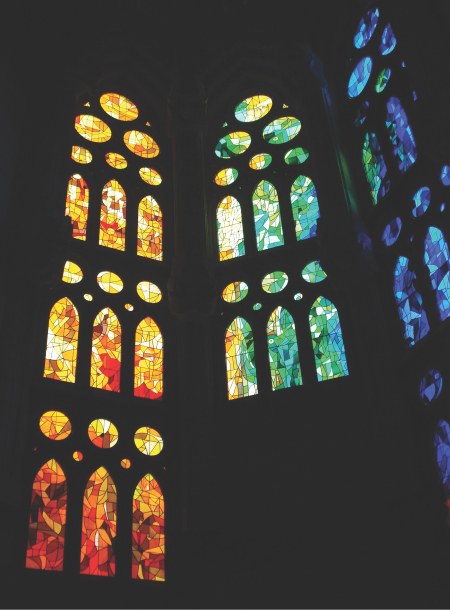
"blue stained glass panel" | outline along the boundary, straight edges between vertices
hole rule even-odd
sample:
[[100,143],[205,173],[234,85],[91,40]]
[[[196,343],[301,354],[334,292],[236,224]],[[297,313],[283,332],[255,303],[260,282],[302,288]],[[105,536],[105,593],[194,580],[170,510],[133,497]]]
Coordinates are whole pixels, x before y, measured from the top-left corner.
[[387,55],[393,51],[397,43],[396,37],[394,35],[390,24],[388,23],[383,31],[380,44],[379,49],[382,55]]
[[365,101],[360,108],[357,113],[354,123],[355,126],[358,127],[363,124],[367,117],[367,113],[369,106],[369,102]]
[[435,227],[429,227],[425,240],[424,256],[423,260],[428,269],[432,286],[436,293],[437,306],[441,321],[445,320],[450,314],[450,257],[448,245],[441,231]]
[[315,237],[317,229],[317,221],[320,216],[319,204],[317,198],[316,187],[310,178],[300,175],[294,182],[291,188],[290,197],[295,226],[297,241]]
[[278,306],[270,315],[267,325],[267,336],[272,385],[273,390],[301,385],[302,379],[299,360],[298,349],[294,320],[288,311]]
[[413,217],[419,217],[423,215],[429,207],[430,203],[431,195],[429,187],[422,187],[414,194],[413,199],[415,203],[415,207],[412,211]]
[[390,182],[387,178],[387,170],[386,166],[377,137],[374,133],[367,133],[364,141],[362,153],[362,160],[367,180],[369,184],[373,205],[376,205],[379,200],[389,191]]
[[338,311],[332,302],[321,296],[317,298],[312,307],[310,312],[309,319],[317,376],[319,381],[325,380],[348,375],[348,368]]
[[422,306],[422,298],[419,292],[415,289],[414,282],[416,276],[415,272],[409,270],[409,261],[406,257],[400,256],[397,262],[394,272],[394,277],[393,288],[400,318],[403,322],[404,326],[404,337],[409,348],[415,344],[429,332],[429,326],[426,313]]
[[440,419],[437,425],[434,440],[435,459],[439,470],[439,474],[444,488],[444,493],[447,500],[450,500],[450,425],[444,420]]
[[349,98],[353,98],[358,96],[363,90],[366,85],[371,73],[372,69],[373,62],[370,57],[366,57],[361,59],[354,69],[350,77],[348,85],[348,94]]
[[367,12],[361,20],[357,28],[354,38],[354,44],[356,48],[363,48],[369,41],[372,36],[377,24],[379,16],[379,12],[378,7]]
[[397,240],[401,230],[402,225],[401,218],[397,217],[390,221],[383,231],[382,236],[382,241],[386,246],[390,246],[394,244]]
[[442,377],[440,372],[436,369],[430,369],[421,380],[419,388],[419,393],[425,404],[429,404],[433,400],[437,399],[441,392],[443,383]]
[[399,171],[403,173],[414,163],[417,158],[417,150],[415,140],[405,112],[398,98],[392,96],[387,103],[387,107],[386,124],[391,141],[393,145],[393,154],[398,157]]
[[450,166],[446,165],[444,165],[441,170],[440,179],[443,185],[448,186],[450,186]]

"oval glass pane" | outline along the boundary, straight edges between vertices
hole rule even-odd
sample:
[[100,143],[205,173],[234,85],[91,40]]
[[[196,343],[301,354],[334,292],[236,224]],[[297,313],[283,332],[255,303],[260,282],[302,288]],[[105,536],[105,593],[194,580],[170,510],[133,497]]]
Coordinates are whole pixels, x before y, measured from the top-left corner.
[[254,156],[250,159],[249,165],[251,169],[257,170],[261,170],[269,166],[272,161],[272,155],[265,153],[261,153]]
[[162,180],[161,176],[156,170],[149,168],[144,167],[139,170],[139,174],[142,180],[147,183],[153,186],[161,185]]
[[107,142],[111,137],[111,131],[107,124],[101,120],[91,115],[78,115],[75,120],[75,129],[82,137],[93,142]]
[[138,116],[138,110],[135,104],[130,100],[124,96],[114,93],[106,93],[101,96],[100,100],[100,104],[105,112],[110,116],[121,121],[128,121],[135,120]]
[[223,300],[229,303],[235,303],[243,300],[247,296],[248,292],[248,285],[244,282],[233,282],[226,286],[222,292],[222,296]]
[[348,94],[349,98],[353,98],[358,96],[363,90],[366,85],[369,78],[372,70],[373,62],[370,57],[365,57],[361,59],[354,69],[350,77],[348,85]]
[[382,55],[386,55],[392,52],[396,45],[397,41],[392,31],[391,25],[388,23],[383,31],[380,44],[379,49]]
[[306,281],[310,283],[318,283],[324,280],[327,276],[323,270],[320,265],[320,261],[313,261],[306,265],[302,272],[302,278]]
[[162,300],[162,294],[160,289],[154,284],[150,282],[146,281],[141,281],[137,286],[137,292],[141,299],[148,303],[156,303]]
[[251,143],[251,138],[249,134],[245,132],[233,132],[220,139],[215,149],[215,154],[221,158],[228,159],[243,153],[248,149]]
[[160,153],[160,149],[155,140],[148,135],[139,131],[133,130],[125,133],[124,136],[124,140],[125,144],[130,151],[139,156],[145,158],[154,158]]
[[357,28],[354,38],[354,44],[356,48],[363,48],[370,40],[377,25],[378,20],[379,16],[379,12],[378,7],[367,12],[361,20]]
[[441,392],[443,383],[442,377],[440,372],[436,369],[430,369],[420,381],[419,390],[420,397],[421,397],[425,404],[429,404],[433,400],[437,399]]
[[84,294],[84,299],[87,301],[92,301],[93,299],[92,295],[88,294]]
[[119,276],[114,273],[107,271],[102,271],[97,276],[97,282],[101,289],[106,292],[114,294],[122,291],[123,287],[123,282]]
[[124,305],[125,309],[128,311],[133,311],[134,309],[133,305],[127,303],[127,304]]
[[80,282],[83,278],[83,274],[81,268],[76,264],[70,261],[66,261],[64,268],[63,274],[62,281],[72,284]]
[[263,131],[263,138],[270,144],[282,144],[291,140],[298,134],[301,128],[301,123],[296,117],[283,117],[275,120],[266,126]]
[[116,169],[123,169],[127,167],[127,162],[125,158],[121,155],[117,153],[107,153],[105,156],[106,162],[112,167]]
[[246,99],[236,106],[235,111],[235,116],[238,121],[243,122],[252,122],[260,119],[267,115],[272,107],[272,101],[270,97],[262,95],[257,95]]
[[294,300],[296,300],[297,301],[302,299],[303,297],[304,296],[300,293],[296,293],[294,296]]
[[286,286],[288,282],[288,278],[287,274],[281,271],[277,271],[267,274],[262,281],[262,287],[264,291],[269,292],[274,294],[279,292],[283,290]]
[[443,185],[448,186],[450,185],[450,166],[446,165],[444,165],[441,170],[440,179]]
[[131,461],[128,459],[122,459],[121,462],[121,466],[125,469],[126,469],[130,468],[131,464]]
[[88,149],[78,146],[73,146],[72,149],[71,158],[77,162],[83,164],[89,164],[92,160],[92,155]]
[[48,411],[42,415],[39,422],[39,426],[42,433],[51,440],[63,440],[69,436],[72,430],[71,422],[67,416],[58,411]]
[[381,239],[386,246],[390,246],[396,242],[399,236],[402,227],[402,223],[400,218],[397,217],[392,220],[388,224],[383,231]]
[[261,309],[262,306],[261,303],[257,303],[253,305],[253,310],[257,311],[257,310]]
[[382,92],[385,88],[391,75],[391,69],[389,68],[384,68],[380,73],[377,78],[375,86],[375,90],[378,94],[378,92]]
[[425,186],[421,188],[414,194],[413,199],[415,207],[412,211],[413,217],[419,217],[423,215],[427,210],[430,204],[431,197],[431,193],[429,188]]
[[233,168],[226,168],[217,173],[214,179],[215,183],[220,186],[226,186],[233,183],[237,179],[238,175],[238,171]]
[[111,448],[118,442],[118,431],[114,424],[108,420],[104,419],[96,419],[89,425],[88,432],[89,438],[93,444],[100,448]]
[[305,162],[309,156],[309,152],[305,149],[299,147],[291,150],[286,153],[284,157],[285,163],[289,165],[297,165]]
[[75,451],[73,454],[73,459],[78,462],[83,460],[83,456],[82,452],[78,451]]
[[152,456],[158,455],[163,450],[163,440],[158,431],[148,427],[142,427],[135,432],[134,439],[135,444],[139,451],[145,455]]

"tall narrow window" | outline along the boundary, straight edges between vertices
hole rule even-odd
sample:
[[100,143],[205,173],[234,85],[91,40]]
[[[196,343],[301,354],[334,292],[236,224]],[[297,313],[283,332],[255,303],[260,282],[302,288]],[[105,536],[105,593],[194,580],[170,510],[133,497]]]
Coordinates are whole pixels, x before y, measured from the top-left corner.
[[149,258],[156,260],[162,261],[163,254],[162,247],[162,212],[156,200],[150,196],[145,196],[139,204],[138,216],[137,255]]
[[425,240],[424,257],[424,262],[428,268],[429,273],[432,286],[436,293],[437,308],[442,321],[450,316],[450,257],[448,245],[441,231],[435,227],[429,227]]
[[116,315],[110,308],[105,308],[96,317],[94,323],[92,345],[91,368],[91,374],[90,385],[94,387],[119,392],[120,388],[121,341],[121,326]]
[[447,421],[440,419],[438,422],[435,433],[434,444],[435,457],[439,472],[439,475],[441,480],[446,504],[448,512],[448,521],[450,525],[450,427]]
[[294,320],[288,311],[278,306],[270,315],[267,327],[267,336],[272,386],[273,390],[301,385],[302,381]]
[[279,246],[284,244],[284,240],[279,207],[278,194],[273,184],[263,179],[257,186],[252,196],[257,246],[258,251],[260,251]]
[[146,398],[161,399],[163,391],[163,339],[159,328],[152,318],[148,317],[141,321],[136,330],[135,351],[135,360],[134,395]]
[[52,458],[42,466],[36,475],[33,485],[29,525],[28,544],[26,559],[26,567],[36,569],[62,571],[63,566],[67,497],[67,486],[65,474],[57,462]]
[[409,347],[415,344],[429,332],[429,326],[427,316],[425,311],[422,306],[422,298],[419,292],[415,289],[414,282],[416,276],[415,272],[409,270],[409,261],[406,257],[400,256],[397,262],[394,272],[394,293],[398,308],[399,315],[404,325],[404,336],[408,346]]
[[241,317],[236,317],[226,330],[225,341],[226,362],[228,386],[228,399],[234,399],[257,394],[257,382],[256,369],[254,361],[254,345],[253,332],[251,327],[245,319]]
[[297,240],[303,240],[316,236],[317,225],[317,221],[320,216],[320,212],[315,185],[310,178],[300,175],[294,182],[291,188],[291,203],[295,226]]
[[227,196],[218,204],[216,215],[219,256],[220,260],[226,260],[245,255],[244,235],[243,231],[241,206],[237,200],[233,197]]
[[386,176],[387,170],[377,137],[374,133],[367,133],[364,141],[362,153],[362,160],[367,180],[369,184],[373,205],[376,205],[381,198],[389,191],[390,183]]
[[73,237],[80,240],[86,241],[86,230],[88,218],[89,196],[89,189],[85,181],[80,174],[73,174],[69,180],[66,199],[66,204],[65,215],[72,219],[73,229]]
[[102,192],[101,215],[100,223],[99,244],[108,247],[120,250],[125,250],[126,205],[126,198],[125,191],[116,180],[112,180],[105,185]]
[[309,318],[315,361],[317,376],[319,381],[348,375],[348,371],[347,362],[338,312],[334,304],[325,298],[320,296],[314,303],[311,309]]
[[45,360],[44,377],[75,383],[75,377],[77,361],[79,322],[78,312],[71,301],[64,297],[55,303],[51,310],[49,318],[46,355]]
[[398,98],[392,96],[387,103],[387,107],[386,124],[393,147],[393,154],[398,157],[399,172],[403,173],[414,163],[417,158],[417,150],[415,140],[405,112]]

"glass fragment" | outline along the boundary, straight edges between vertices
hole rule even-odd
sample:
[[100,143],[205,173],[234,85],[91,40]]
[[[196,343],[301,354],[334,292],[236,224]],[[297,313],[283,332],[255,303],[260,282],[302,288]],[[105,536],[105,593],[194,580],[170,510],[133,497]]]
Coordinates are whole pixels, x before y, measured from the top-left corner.
[[39,426],[42,433],[51,440],[55,440],[58,441],[63,440],[69,436],[72,430],[72,426],[68,417],[64,414],[58,411],[47,411],[40,417]]
[[235,109],[235,116],[238,121],[243,122],[252,122],[260,119],[267,115],[272,107],[272,102],[271,98],[264,95],[258,95],[247,98],[238,104]]
[[82,137],[90,141],[98,143],[99,142],[107,142],[111,137],[111,131],[107,124],[101,120],[91,115],[78,115],[75,120],[75,129]]
[[154,198],[147,196],[140,201],[138,209],[137,254],[144,257],[160,261],[163,261],[163,216],[160,207]]
[[134,309],[133,305],[127,303],[127,304],[124,305],[125,309],[129,311],[133,311]]
[[263,139],[270,144],[283,144],[295,138],[301,129],[301,123],[297,118],[289,116],[290,117],[283,117],[276,119],[267,125],[263,131]]
[[81,164],[89,164],[92,160],[92,155],[88,149],[78,146],[72,146],[71,158],[75,161]]
[[375,86],[375,90],[377,93],[382,92],[385,88],[388,82],[391,75],[391,70],[390,68],[386,68],[381,71],[376,80]]
[[116,93],[105,93],[100,98],[100,104],[105,112],[110,116],[121,121],[130,121],[135,120],[138,116],[138,110],[136,106],[132,101],[125,97]]
[[106,162],[112,167],[116,169],[125,169],[127,166],[127,162],[125,158],[121,155],[117,153],[115,153],[109,152],[111,153],[106,153],[105,158]]
[[107,292],[112,294],[119,293],[123,288],[123,282],[119,276],[114,273],[107,271],[102,271],[97,276],[97,282],[101,289]]
[[145,158],[154,158],[159,154],[160,148],[153,138],[142,132],[133,130],[125,133],[124,136],[124,143],[130,151],[139,156]]
[[356,118],[354,122],[355,127],[358,127],[363,124],[367,117],[367,114],[369,106],[369,102],[365,101],[359,109],[357,113]]
[[436,294],[436,303],[441,321],[445,320],[450,314],[450,257],[448,245],[441,230],[435,227],[429,227],[427,233],[424,244],[424,255],[423,260],[428,269],[432,287]]
[[285,163],[289,165],[297,165],[305,162],[309,156],[309,152],[305,149],[300,147],[297,147],[287,152],[284,157]]
[[419,292],[415,289],[414,282],[416,276],[415,272],[409,270],[409,260],[401,255],[397,261],[394,273],[394,282],[393,286],[400,319],[404,322],[404,337],[408,347],[415,344],[429,332],[429,326],[426,313],[422,306],[422,298]]
[[287,274],[281,271],[276,271],[266,275],[262,281],[262,287],[264,291],[270,293],[275,294],[282,291],[286,286],[288,282],[288,278]]
[[414,217],[419,217],[423,215],[429,207],[431,198],[431,193],[429,187],[422,187],[414,194],[413,199],[415,204],[415,208],[411,211]]
[[306,282],[313,283],[318,283],[324,280],[328,276],[321,267],[320,261],[312,261],[306,265],[302,271],[302,277]]
[[75,379],[77,360],[79,325],[79,318],[77,310],[69,299],[64,297],[55,303],[51,310],[49,318],[47,343],[44,372],[44,377],[74,383]]
[[377,137],[374,133],[367,133],[365,137],[362,153],[362,160],[367,180],[369,184],[373,205],[376,205],[381,198],[389,191],[390,185],[390,181],[386,179],[387,169],[380,147]]
[[372,59],[369,57],[365,57],[360,60],[354,69],[350,77],[348,84],[348,98],[354,98],[361,94],[367,83],[371,74],[373,63]]
[[131,461],[128,459],[122,459],[121,462],[121,466],[125,469],[126,469],[130,468],[131,464]]
[[238,201],[233,197],[227,196],[219,203],[216,213],[216,220],[219,256],[220,261],[227,260],[245,255],[245,249],[243,229],[241,207]]
[[419,394],[426,405],[430,404],[430,402],[438,398],[441,392],[443,383],[442,376],[440,372],[436,369],[431,369],[423,376],[420,382],[419,389]]
[[248,149],[251,143],[251,138],[249,134],[245,132],[233,132],[220,139],[215,149],[215,153],[219,158],[228,159],[243,153]]
[[269,249],[284,244],[284,240],[279,207],[278,194],[273,184],[266,180],[262,180],[255,189],[252,196],[257,246],[258,251]]
[[162,294],[160,288],[153,283],[147,281],[143,281],[137,284],[137,292],[141,299],[148,303],[156,303],[162,300]]
[[302,299],[303,297],[304,296],[300,293],[296,293],[294,296],[294,300],[298,301]]
[[215,183],[220,186],[226,186],[234,183],[238,176],[238,171],[233,168],[227,168],[218,172],[215,177],[214,180]]
[[92,348],[90,382],[90,386],[111,391],[120,391],[121,338],[121,326],[114,312],[109,308],[104,308],[95,319],[93,329]]
[[75,451],[73,454],[73,459],[78,462],[82,461],[83,457],[83,456],[82,452],[78,451]]
[[450,185],[450,166],[446,165],[445,164],[442,168],[440,175],[440,179],[443,185],[448,186]]
[[257,394],[257,378],[256,374],[253,332],[251,327],[245,319],[241,317],[236,317],[228,327],[225,334],[225,349],[228,387],[228,399],[230,400]]
[[394,35],[390,24],[388,23],[383,31],[380,44],[379,49],[382,55],[387,55],[391,53],[394,49],[397,43],[396,37]]
[[378,8],[370,10],[364,15],[359,24],[356,31],[354,38],[354,44],[356,48],[362,48],[367,45],[372,36],[377,24],[379,16],[379,12]]
[[439,476],[442,482],[444,494],[448,511],[448,515],[450,518],[450,427],[446,420],[439,419],[436,429],[434,439],[434,445],[435,457],[438,468]]
[[163,338],[159,327],[152,318],[147,317],[140,322],[136,329],[135,350],[134,395],[145,398],[161,400],[163,392]]
[[390,246],[394,244],[397,240],[401,231],[402,223],[400,218],[397,217],[390,221],[383,231],[381,239],[386,246]]
[[127,201],[125,192],[121,185],[114,179],[105,185],[102,191],[102,196],[99,239],[99,244],[110,248],[125,251],[126,206]]
[[96,419],[89,424],[88,431],[88,435],[92,443],[99,448],[111,448],[118,442],[118,431],[115,425],[107,419]]
[[417,150],[415,140],[405,112],[398,98],[392,96],[387,103],[387,107],[386,124],[393,147],[393,154],[398,157],[399,172],[403,173],[414,163],[417,158]]
[[162,178],[160,174],[155,170],[151,168],[144,167],[139,170],[139,174],[142,180],[147,183],[154,186],[160,185],[162,182]]
[[134,436],[134,441],[138,450],[145,455],[150,456],[158,455],[163,450],[163,440],[158,431],[149,427],[141,427],[136,432]]
[[67,283],[72,284],[80,282],[83,278],[83,274],[81,268],[77,264],[70,261],[66,261],[64,268],[63,274],[62,281]]
[[250,159],[249,164],[250,168],[256,170],[260,170],[264,169],[268,167],[272,161],[272,155],[264,153],[260,153],[255,155]]
[[77,239],[86,241],[86,229],[88,217],[89,197],[89,189],[84,179],[78,174],[73,174],[69,180],[66,199],[65,215],[72,219],[73,231],[72,236]]
[[296,233],[297,241],[315,237],[317,229],[317,221],[320,216],[319,204],[317,198],[316,187],[310,178],[301,175],[296,178],[291,188],[290,198]]
[[257,303],[253,305],[253,310],[257,311],[257,310],[261,309],[262,306],[261,303]]
[[288,311],[278,306],[270,315],[267,325],[267,335],[269,359],[271,374],[272,390],[302,385],[302,380],[294,320]]
[[229,284],[224,288],[222,292],[222,296],[223,300],[229,303],[236,303],[241,301],[247,296],[248,292],[248,285],[244,282],[234,282]]
[[88,294],[84,294],[84,299],[87,301],[92,301],[93,299],[92,295]]
[[338,312],[333,303],[323,297],[318,297],[311,309],[309,320],[318,381],[320,381],[348,375],[348,369],[340,322]]

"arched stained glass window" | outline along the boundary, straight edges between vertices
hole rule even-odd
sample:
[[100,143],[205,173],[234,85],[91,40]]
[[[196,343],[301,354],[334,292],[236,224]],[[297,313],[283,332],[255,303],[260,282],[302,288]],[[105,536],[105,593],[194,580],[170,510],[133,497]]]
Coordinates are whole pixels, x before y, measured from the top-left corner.
[[26,567],[36,569],[62,571],[63,567],[67,497],[67,484],[65,474],[56,460],[51,459],[40,468],[34,480],[32,492],[26,560]]
[[160,486],[151,474],[148,474],[141,479],[134,492],[133,501],[132,548],[132,578],[146,580],[165,581],[165,538],[164,527],[165,517],[164,498]]
[[424,244],[424,255],[423,260],[428,269],[432,286],[436,293],[437,306],[441,321],[445,320],[450,314],[450,257],[448,245],[441,231],[435,227],[429,227]]
[[216,213],[217,231],[219,254],[220,261],[238,257],[245,254],[245,249],[241,207],[238,201],[233,197],[227,196],[219,203]]
[[348,368],[338,311],[332,302],[321,296],[315,300],[310,312],[309,320],[318,381],[326,380],[348,375]]
[[404,336],[408,346],[409,347],[415,344],[429,332],[429,326],[427,316],[425,311],[422,306],[422,298],[419,292],[415,289],[414,282],[416,276],[415,272],[409,270],[409,261],[406,257],[400,256],[395,267],[393,288],[400,318],[403,322],[404,326]]
[[117,491],[112,478],[104,467],[100,467],[91,475],[85,489],[83,503],[80,573],[85,574],[105,576],[115,576],[115,556],[112,541],[116,535],[117,523]]
[[126,205],[126,198],[125,191],[116,180],[112,180],[105,185],[102,192],[101,215],[100,223],[99,244],[108,247],[120,250],[125,250]]
[[138,228],[137,251],[137,255],[162,261],[163,257],[162,242],[163,231],[162,230],[162,213],[160,207],[154,198],[147,196],[141,200],[138,210]]
[[291,188],[290,198],[295,225],[296,236],[298,241],[310,238],[316,236],[317,225],[317,221],[320,216],[320,212],[315,185],[310,178],[300,175],[294,182]]
[[162,397],[163,389],[163,340],[161,332],[157,324],[149,316],[139,323],[136,331],[135,350],[135,362],[134,395],[146,398],[159,399]]
[[80,174],[73,174],[69,181],[67,190],[65,216],[71,216],[73,228],[72,236],[77,239],[86,241],[86,230],[88,218],[89,198],[89,189],[85,181]]
[[284,244],[284,239],[279,207],[278,194],[273,184],[263,179],[257,186],[252,195],[257,247],[258,251],[269,249]]
[[447,421],[440,419],[437,425],[434,438],[434,445],[435,457],[438,468],[439,475],[442,483],[445,500],[449,513],[449,525],[450,523],[450,427]]
[[387,107],[386,124],[393,147],[393,154],[398,157],[399,172],[403,173],[414,163],[417,158],[417,150],[415,140],[405,112],[398,98],[392,96],[387,103]]
[[269,359],[271,373],[272,387],[273,390],[301,385],[302,381],[299,359],[298,348],[294,320],[288,311],[278,306],[270,315],[267,325],[267,335]]
[[75,378],[77,361],[79,323],[79,318],[77,310],[69,299],[65,297],[55,303],[51,310],[49,318],[46,355],[45,358],[44,377],[75,383]]
[[374,133],[367,133],[364,141],[362,153],[362,160],[367,180],[369,184],[373,205],[376,205],[381,198],[389,191],[390,182],[387,178],[387,170],[377,137]]
[[254,395],[258,393],[256,370],[254,359],[254,345],[253,332],[249,323],[243,317],[236,317],[226,330],[225,339],[225,345],[226,363],[228,386],[228,397],[230,400],[246,396]]
[[90,385],[93,387],[119,392],[120,388],[121,343],[121,326],[117,317],[110,308],[104,308],[97,316],[94,322],[92,344],[91,369]]

